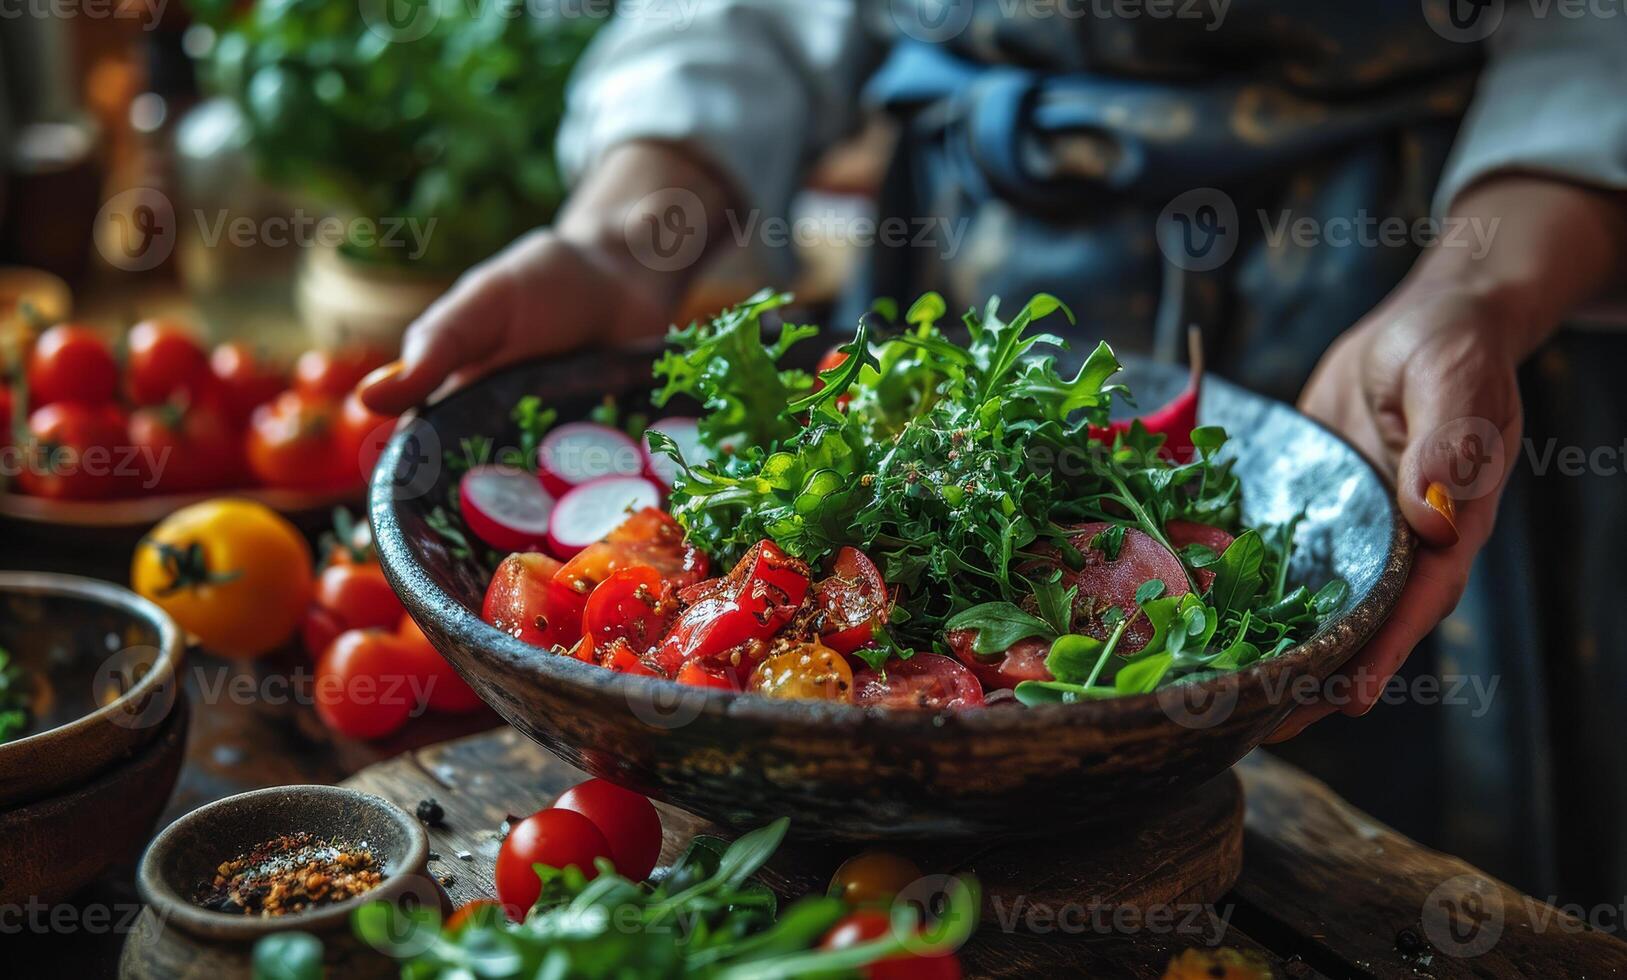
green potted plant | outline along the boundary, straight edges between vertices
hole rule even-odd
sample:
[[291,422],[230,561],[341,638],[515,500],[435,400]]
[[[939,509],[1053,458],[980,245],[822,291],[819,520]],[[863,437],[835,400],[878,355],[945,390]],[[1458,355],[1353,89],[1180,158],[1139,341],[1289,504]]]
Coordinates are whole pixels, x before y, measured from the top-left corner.
[[306,251],[296,291],[301,312],[318,340],[388,343],[464,268],[490,255],[518,235],[551,219],[565,192],[553,151],[568,75],[603,19],[571,5],[540,8],[523,0],[420,0],[405,4],[389,0],[336,4],[322,0],[278,0],[245,6],[229,0],[192,0],[197,17],[217,33],[205,63],[208,84],[238,106],[257,167],[266,181],[293,190],[322,210],[293,232]]

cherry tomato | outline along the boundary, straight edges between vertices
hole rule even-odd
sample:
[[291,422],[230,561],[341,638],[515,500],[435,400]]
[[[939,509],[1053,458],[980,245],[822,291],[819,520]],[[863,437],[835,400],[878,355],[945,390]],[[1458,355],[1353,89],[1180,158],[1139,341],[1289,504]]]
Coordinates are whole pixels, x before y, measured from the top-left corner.
[[454,935],[472,920],[483,914],[485,909],[491,909],[497,916],[502,914],[502,903],[491,899],[476,899],[465,903],[455,910],[442,927],[443,934]]
[[352,391],[368,373],[387,362],[388,357],[380,352],[364,348],[349,348],[333,352],[318,350],[306,351],[297,359],[294,370],[294,387],[309,395],[320,398],[339,400]]
[[394,429],[394,417],[377,414],[369,410],[353,390],[343,398],[337,418],[336,429],[337,448],[341,465],[352,468],[359,476],[361,482],[369,482],[373,471]]
[[315,597],[317,604],[335,613],[348,629],[376,628],[394,630],[400,623],[404,614],[404,608],[385,578],[380,566],[374,563],[346,563],[330,565],[317,578]]
[[601,832],[589,818],[572,810],[555,808],[538,811],[512,827],[500,848],[494,875],[498,895],[511,919],[522,921],[541,893],[541,881],[533,865],[561,868],[575,866],[590,880],[599,875],[595,862],[599,858],[612,859],[611,847]]
[[917,653],[907,659],[888,660],[881,673],[866,667],[853,677],[855,703],[905,710],[941,710],[977,707],[984,703],[982,686],[969,669],[951,658],[931,653]]
[[675,680],[680,683],[700,687],[711,687],[725,690],[740,691],[741,685],[735,672],[720,664],[698,659],[685,664],[678,670]]
[[662,579],[656,570],[644,565],[633,565],[619,569],[594,588],[584,607],[583,635],[594,647],[607,649],[618,640],[626,643],[634,654],[646,653],[664,638],[670,617],[666,611],[670,604],[662,601]]
[[1050,647],[1049,641],[1033,638],[1019,641],[1007,650],[988,655],[981,655],[975,652],[974,646],[977,631],[961,629],[949,631],[944,638],[954,654],[976,677],[986,690],[1010,689],[1025,680],[1054,680],[1045,663]]
[[333,612],[313,603],[307,610],[300,626],[302,642],[307,655],[314,661],[320,660],[321,656],[338,636],[346,630],[344,622]]
[[[817,364],[812,391],[819,391],[825,386],[825,382],[818,375],[837,368],[844,364],[849,357],[846,353],[838,349],[833,348],[825,353]],[[845,393],[837,396],[834,403],[838,410],[845,410],[853,397],[851,393]]]
[[806,564],[788,556],[771,541],[764,540],[747,553],[729,574],[724,587],[684,610],[656,653],[657,662],[670,676],[691,659],[717,657],[750,641],[771,639],[790,619],[806,598],[810,585]]
[[12,392],[2,379],[0,381],[0,447],[10,446],[13,441],[13,416],[14,404]]
[[451,713],[468,713],[482,708],[485,704],[478,695],[435,648],[410,615],[402,615],[396,634],[403,642],[407,656],[403,663],[409,673],[423,680],[426,686],[428,707],[437,711]]
[[[931,956],[921,956],[905,951],[863,968],[863,975],[870,980],[959,980],[961,973],[959,962],[952,952]],[[887,936],[892,927],[888,912],[881,910],[859,910],[838,921],[821,941],[820,948],[834,950],[849,948]]]
[[827,617],[820,638],[823,643],[840,653],[846,654],[874,642],[874,629],[886,622],[888,613],[886,588],[879,570],[863,552],[853,547],[843,547],[836,554],[830,575],[814,585],[815,599]]
[[500,630],[525,642],[544,647],[568,650],[582,638],[583,614],[586,595],[560,581],[561,562],[540,553],[515,553],[507,557],[495,571],[484,598],[481,618]]
[[796,645],[788,650],[770,656],[755,667],[746,688],[760,695],[774,698],[852,701],[854,678],[851,667],[843,656],[817,642]]
[[912,860],[891,852],[878,850],[866,850],[844,861],[833,876],[829,893],[850,905],[882,904],[891,902],[896,896],[922,877],[922,871]]
[[662,829],[659,815],[652,803],[640,794],[602,779],[592,779],[570,788],[555,801],[554,809],[574,811],[588,818],[601,832],[609,845],[612,859],[618,873],[634,882],[646,879],[656,866],[662,843]]
[[112,405],[90,405],[73,402],[56,402],[34,410],[28,418],[29,445],[17,478],[19,487],[26,493],[52,499],[103,499],[120,495],[136,484],[137,468],[127,449],[126,418]]
[[118,386],[119,370],[110,350],[97,333],[87,327],[70,324],[59,324],[44,331],[37,340],[28,363],[27,380],[31,405],[37,408],[60,402],[75,402],[91,405],[100,405],[113,400]]
[[566,583],[586,592],[620,568],[640,564],[653,568],[675,588],[684,588],[704,579],[709,569],[708,557],[685,541],[682,527],[660,508],[649,507],[631,515],[602,541],[589,546],[570,559],[560,576]]
[[130,445],[135,449],[141,489],[168,493],[182,493],[232,486],[242,479],[244,472],[242,442],[227,418],[219,409],[205,401],[190,405],[171,404],[138,408],[131,416],[128,429]]
[[289,386],[285,373],[265,358],[250,345],[240,342],[230,342],[216,346],[209,358],[210,371],[224,394],[224,404],[230,416],[238,426],[245,424],[257,407],[272,400]]
[[148,319],[133,326],[127,336],[126,387],[131,401],[137,405],[156,405],[168,401],[174,396],[194,392],[210,374],[208,356],[185,329],[169,321]]
[[410,656],[403,642],[393,633],[379,630],[347,630],[334,640],[316,667],[314,696],[317,713],[328,727],[350,737],[369,739],[379,738],[397,730],[407,721],[414,707],[413,689],[404,664]]
[[269,486],[311,490],[329,490],[356,483],[353,470],[341,464],[334,429],[337,406],[334,402],[312,397],[297,391],[288,391],[253,412],[247,442],[247,455],[250,468],[257,479]]
[[591,663],[595,663],[613,672],[635,674],[647,676],[663,676],[647,664],[641,656],[635,652],[626,639],[618,638],[607,647],[591,645],[584,639],[583,650],[578,653],[579,658]]

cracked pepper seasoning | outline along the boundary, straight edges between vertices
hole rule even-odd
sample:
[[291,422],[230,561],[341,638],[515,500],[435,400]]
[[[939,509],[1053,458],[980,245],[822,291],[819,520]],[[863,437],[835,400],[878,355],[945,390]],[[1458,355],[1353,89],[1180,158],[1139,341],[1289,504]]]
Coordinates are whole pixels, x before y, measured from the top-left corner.
[[194,899],[195,904],[214,911],[272,918],[300,912],[312,907],[337,903],[372,890],[383,880],[380,864],[365,843],[357,844],[322,839],[305,831],[272,838],[219,865],[211,881],[200,884]]

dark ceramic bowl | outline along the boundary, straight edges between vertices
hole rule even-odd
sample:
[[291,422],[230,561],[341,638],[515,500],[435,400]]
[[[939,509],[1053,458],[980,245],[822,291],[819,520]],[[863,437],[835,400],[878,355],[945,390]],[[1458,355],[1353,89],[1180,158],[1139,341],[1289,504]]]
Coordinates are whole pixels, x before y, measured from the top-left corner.
[[22,737],[0,745],[0,808],[42,799],[83,784],[134,755],[157,735],[175,704],[184,645],[180,629],[162,609],[126,589],[104,582],[71,576],[28,572],[0,572],[0,645],[26,673],[31,689],[31,720]]
[[[636,397],[650,386],[647,356],[587,354],[509,368],[428,408],[399,431],[387,449],[370,492],[370,514],[384,570],[416,621],[467,681],[508,721],[573,764],[726,824],[751,825],[789,814],[800,837],[839,839],[931,839],[979,834],[1042,835],[1062,827],[1131,814],[1216,776],[1261,742],[1290,711],[1294,681],[1328,676],[1360,649],[1391,609],[1408,575],[1414,541],[1384,481],[1352,447],[1292,409],[1211,377],[1206,384],[1200,418],[1230,431],[1250,523],[1282,521],[1305,507],[1291,578],[1314,585],[1338,574],[1352,587],[1342,612],[1300,647],[1245,671],[1144,696],[1072,705],[927,714],[818,702],[779,701],[610,672],[527,645],[485,624],[478,616],[487,576],[476,562],[456,558],[429,526],[431,512],[446,501],[452,477],[439,463],[442,451],[469,437],[515,438],[508,417],[519,397],[538,393],[566,419],[582,416],[608,393]],[[1136,363],[1128,378],[1143,405],[1157,404],[1182,387],[1184,371]]]

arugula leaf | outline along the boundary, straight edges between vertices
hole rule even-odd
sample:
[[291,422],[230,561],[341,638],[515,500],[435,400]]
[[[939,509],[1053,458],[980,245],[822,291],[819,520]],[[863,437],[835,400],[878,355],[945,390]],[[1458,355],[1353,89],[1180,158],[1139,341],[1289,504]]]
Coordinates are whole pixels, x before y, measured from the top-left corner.
[[1255,599],[1264,583],[1262,573],[1265,551],[1260,535],[1251,528],[1235,538],[1222,555],[1215,569],[1215,577],[1208,592],[1214,605],[1222,615],[1231,610],[1245,608]]
[[1060,581],[1042,581],[1034,584],[1034,593],[1041,619],[1057,634],[1065,634],[1071,630],[1074,616],[1074,608],[1078,595],[1078,585],[1073,585],[1064,590]]
[[972,649],[979,654],[994,654],[1008,649],[1019,641],[1032,637],[1051,638],[1056,634],[1050,625],[1009,602],[1001,600],[979,604],[952,617],[945,623],[946,629],[972,629],[978,631]]

